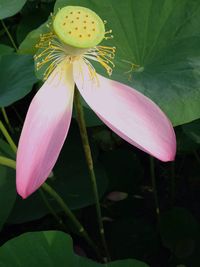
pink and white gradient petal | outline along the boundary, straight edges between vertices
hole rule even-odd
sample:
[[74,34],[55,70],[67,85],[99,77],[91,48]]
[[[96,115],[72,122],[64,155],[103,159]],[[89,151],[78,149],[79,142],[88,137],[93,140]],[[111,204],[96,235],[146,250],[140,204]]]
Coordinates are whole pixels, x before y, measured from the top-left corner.
[[67,65],[63,62],[55,69],[33,99],[28,110],[18,146],[17,157],[17,165],[16,169],[17,175],[16,181],[17,185],[17,192],[24,198],[25,198],[35,191],[42,185],[49,175],[58,157],[68,132],[71,119],[74,89],[74,84],[71,65]]
[[120,136],[128,142],[162,161],[170,161],[174,160],[176,149],[176,139],[174,131],[170,121],[157,105],[144,95],[126,85],[120,83],[103,77],[103,76],[97,74],[97,82],[93,79],[92,79],[87,66],[82,60],[74,63],[73,72],[75,82],[80,92],[87,104],[91,107],[104,123]]

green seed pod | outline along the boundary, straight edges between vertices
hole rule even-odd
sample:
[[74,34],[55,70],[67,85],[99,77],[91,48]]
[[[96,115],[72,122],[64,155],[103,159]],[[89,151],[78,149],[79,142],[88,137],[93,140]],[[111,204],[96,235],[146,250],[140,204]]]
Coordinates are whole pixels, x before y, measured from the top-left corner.
[[105,27],[103,22],[99,16],[94,12],[87,8],[78,6],[66,6],[59,10],[54,19],[53,24],[54,32],[62,42],[68,45],[78,48],[89,48],[94,47],[101,42],[105,35]]

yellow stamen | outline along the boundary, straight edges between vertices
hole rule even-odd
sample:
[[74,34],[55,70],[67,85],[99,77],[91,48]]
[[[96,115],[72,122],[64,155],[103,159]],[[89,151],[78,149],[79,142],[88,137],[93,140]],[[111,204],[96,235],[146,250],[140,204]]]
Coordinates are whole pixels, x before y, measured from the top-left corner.
[[[108,74],[108,75],[112,75],[112,69],[115,65],[112,61],[114,58],[116,49],[115,47],[101,46],[95,46],[92,48],[78,48],[65,43],[59,38],[55,32],[51,22],[48,25],[50,32],[40,35],[40,42],[35,46],[39,49],[37,54],[34,58],[36,62],[36,69],[38,70],[43,67],[47,66],[43,76],[46,80],[59,63],[65,60],[67,64],[71,64],[75,61],[81,59],[87,64],[91,78],[95,80],[97,76],[96,77],[96,72],[90,61],[91,60],[98,62],[104,67]],[[88,40],[94,38],[93,34],[96,34],[97,28],[95,17],[91,20],[91,14],[89,13],[85,14],[81,8],[78,7],[65,14],[62,24],[67,23],[65,20],[69,18],[71,23],[74,19],[79,20],[83,18],[82,24],[76,24],[68,28],[68,34],[71,35],[76,34],[80,41],[87,35]],[[112,36],[105,36],[107,34],[112,33],[112,29],[108,31],[104,31],[104,35],[104,39],[112,38]],[[63,27],[67,25],[65,24]]]

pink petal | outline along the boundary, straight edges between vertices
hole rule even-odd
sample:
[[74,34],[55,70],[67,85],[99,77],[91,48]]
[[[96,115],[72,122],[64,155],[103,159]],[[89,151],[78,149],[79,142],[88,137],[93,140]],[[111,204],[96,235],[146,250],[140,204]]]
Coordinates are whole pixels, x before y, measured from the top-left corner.
[[74,87],[71,65],[67,65],[62,62],[53,72],[35,96],[32,101],[29,108],[22,131],[19,143],[17,155],[17,192],[24,198],[25,198],[35,191],[42,185],[49,175],[58,157],[66,137],[69,127],[71,119]]
[[151,100],[132,88],[118,82],[107,79],[97,74],[97,81],[91,78],[91,74],[89,73],[87,65],[81,61],[74,63],[74,76],[75,82],[80,92],[85,100],[88,104],[104,122],[108,126],[121,137],[138,148],[146,152],[163,161],[169,161],[174,160],[176,149],[176,140],[173,128],[169,120],[156,104],[151,101]]

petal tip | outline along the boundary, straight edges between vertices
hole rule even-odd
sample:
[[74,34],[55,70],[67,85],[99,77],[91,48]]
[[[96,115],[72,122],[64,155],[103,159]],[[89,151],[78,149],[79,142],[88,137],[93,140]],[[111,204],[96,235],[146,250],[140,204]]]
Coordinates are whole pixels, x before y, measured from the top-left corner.
[[175,155],[171,155],[167,156],[161,159],[160,160],[164,162],[171,162],[175,160]]
[[174,148],[169,152],[165,154],[160,156],[159,158],[158,156],[158,159],[164,162],[170,162],[175,161],[176,153],[176,147]]
[[22,199],[26,199],[30,194],[29,194],[24,190],[20,190],[22,189],[18,187],[20,186],[16,186],[18,195],[20,195]]

